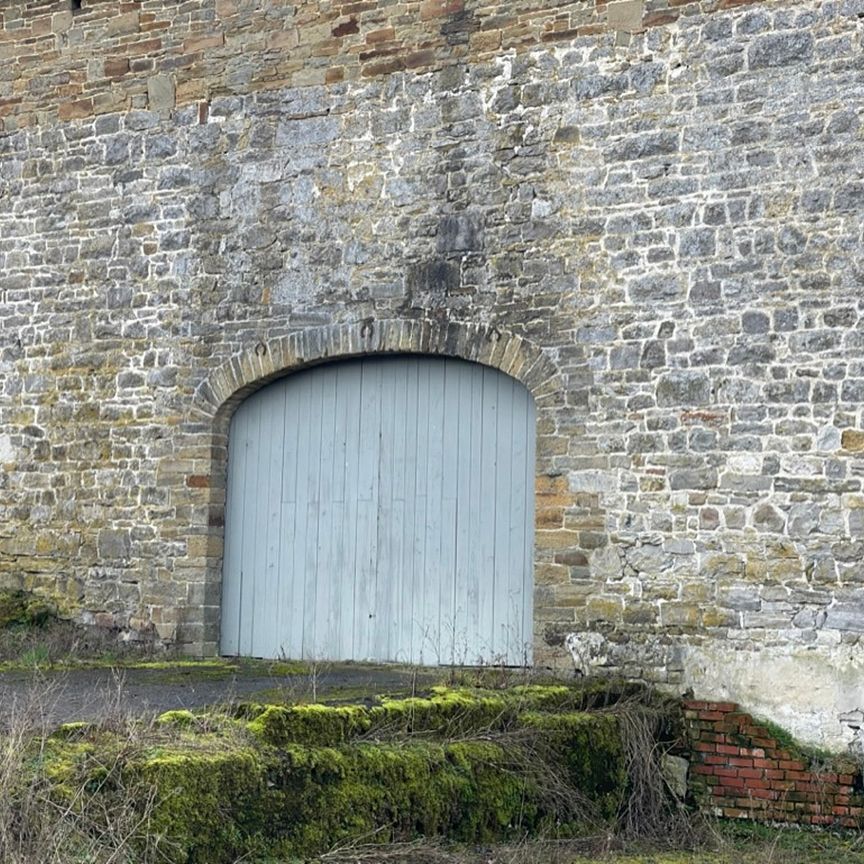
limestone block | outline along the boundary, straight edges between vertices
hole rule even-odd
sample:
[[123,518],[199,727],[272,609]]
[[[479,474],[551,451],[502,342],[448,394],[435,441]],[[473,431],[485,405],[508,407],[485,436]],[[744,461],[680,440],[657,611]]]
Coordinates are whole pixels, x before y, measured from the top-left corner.
[[106,529],[99,531],[97,546],[99,557],[104,560],[125,559],[131,556],[131,535],[127,529]]

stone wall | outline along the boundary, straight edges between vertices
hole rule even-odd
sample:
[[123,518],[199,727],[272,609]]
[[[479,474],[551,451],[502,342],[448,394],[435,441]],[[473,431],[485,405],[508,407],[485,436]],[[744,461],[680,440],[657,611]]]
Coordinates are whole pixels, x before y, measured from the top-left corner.
[[0,568],[3,581],[60,593],[77,616],[136,635],[152,632],[198,653],[217,650],[226,422],[240,398],[269,377],[327,357],[387,349],[439,352],[488,362],[525,380],[539,401],[535,628],[537,662],[616,672],[735,701],[773,715],[808,740],[846,747],[864,700],[864,407],[864,308],[862,99],[864,0],[524,3],[450,2],[329,4],[202,0],[113,3],[10,0],[0,12],[0,110],[7,131],[0,138]]
[[467,61],[489,60],[506,51],[522,52],[539,45],[566,44],[581,36],[614,32],[623,44],[631,32],[675,22],[680,16],[741,7],[761,0],[525,0],[519,3],[456,0],[305,0],[293,5],[273,0],[128,0],[119,3],[106,0],[9,0],[0,11],[0,58],[8,67],[0,77],[0,115],[7,129],[141,108],[159,109],[230,94],[362,80],[405,70],[427,71]]

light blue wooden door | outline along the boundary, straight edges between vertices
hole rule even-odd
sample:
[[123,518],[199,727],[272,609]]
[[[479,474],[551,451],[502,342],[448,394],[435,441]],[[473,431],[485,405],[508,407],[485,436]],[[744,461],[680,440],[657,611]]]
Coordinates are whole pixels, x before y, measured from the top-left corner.
[[249,397],[238,409],[230,426],[221,644],[222,654],[324,660],[389,661],[424,665],[501,663],[520,666],[531,662],[535,408],[524,385],[493,369],[453,359],[396,355],[320,366],[279,380]]

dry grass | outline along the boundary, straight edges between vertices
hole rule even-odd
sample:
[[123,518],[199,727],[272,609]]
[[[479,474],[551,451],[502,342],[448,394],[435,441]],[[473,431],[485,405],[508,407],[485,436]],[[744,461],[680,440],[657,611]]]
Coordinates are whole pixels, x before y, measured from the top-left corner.
[[[625,733],[630,794],[614,828],[595,816],[590,803],[569,784],[560,767],[551,763],[534,736],[516,728],[502,730],[498,727],[472,736],[504,743],[513,755],[511,770],[530,777],[546,791],[548,809],[585,826],[590,835],[572,839],[551,835],[492,846],[456,847],[444,841],[425,841],[381,846],[370,836],[330,850],[318,859],[323,864],[590,864],[829,864],[864,864],[864,837],[785,829],[779,831],[750,826],[721,826],[694,816],[668,794],[660,767],[670,736],[667,708],[651,700],[626,699],[604,709],[616,713]],[[122,677],[116,677],[97,726],[114,742],[97,770],[98,782],[83,783],[60,796],[45,759],[53,730],[50,721],[63,683],[50,683],[35,672],[26,695],[5,708],[0,733],[0,864],[163,864],[174,859],[174,850],[155,838],[148,824],[155,805],[154,789],[130,784],[121,767],[130,756],[155,739],[172,733],[126,712]],[[217,711],[200,718],[203,725],[231,715],[230,704]],[[242,859],[242,864],[265,864],[251,859]],[[300,864],[268,860],[266,864]]]
[[154,790],[140,786],[129,788],[120,769],[124,753],[136,745],[142,732],[141,725],[121,713],[121,687],[118,683],[114,709],[106,711],[99,725],[115,734],[127,736],[125,742],[100,766],[99,781],[86,783],[60,794],[45,759],[50,730],[46,719],[52,715],[52,701],[57,698],[57,687],[36,676],[25,696],[6,708],[3,726],[0,730],[0,860],[5,864],[158,864],[168,859],[148,836],[148,822],[154,800]]
[[324,864],[570,864],[584,853],[592,851],[603,845],[604,837],[591,837],[576,840],[526,839],[519,843],[501,844],[485,847],[456,847],[442,843],[423,841],[385,846],[356,844],[349,847],[331,850],[317,859]]
[[144,659],[155,657],[161,659],[172,656],[165,649],[153,642],[122,642],[115,632],[95,627],[85,627],[70,621],[51,617],[37,626],[8,626],[0,629],[0,663],[13,663],[17,666],[46,667],[55,664],[63,664],[73,660],[121,660],[125,658]]
[[617,835],[594,836],[576,840],[528,839],[516,844],[500,844],[483,848],[461,848],[450,845],[425,841],[384,847],[365,845],[333,850],[318,859],[321,864],[862,864],[864,860],[864,837],[859,833],[838,834],[789,828],[772,828],[743,824],[705,822],[700,824],[700,841],[694,848],[678,849],[670,844],[629,843]]

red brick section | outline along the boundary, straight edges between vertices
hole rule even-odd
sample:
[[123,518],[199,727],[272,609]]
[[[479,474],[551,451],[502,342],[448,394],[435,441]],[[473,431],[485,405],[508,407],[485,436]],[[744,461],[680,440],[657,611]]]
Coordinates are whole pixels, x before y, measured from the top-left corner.
[[722,702],[690,701],[684,703],[685,721],[691,754],[691,786],[697,798],[703,806],[724,817],[858,829],[864,827],[864,796],[859,791],[861,778],[852,774],[817,770],[778,743],[768,730],[732,703]]
[[[291,86],[333,84],[409,70],[427,71],[455,63],[487,59],[505,50],[522,51],[608,31],[608,0],[299,0],[292,4],[264,4],[250,0],[82,0],[81,9],[73,12],[69,0],[3,0],[0,4],[0,59],[4,68],[4,91],[0,100],[0,132],[31,125],[148,107],[148,79],[155,75],[172,77],[178,105],[188,105],[222,95]],[[719,12],[766,0],[644,0],[641,29],[671,25],[682,15]],[[244,74],[235,74],[240,59]]]

